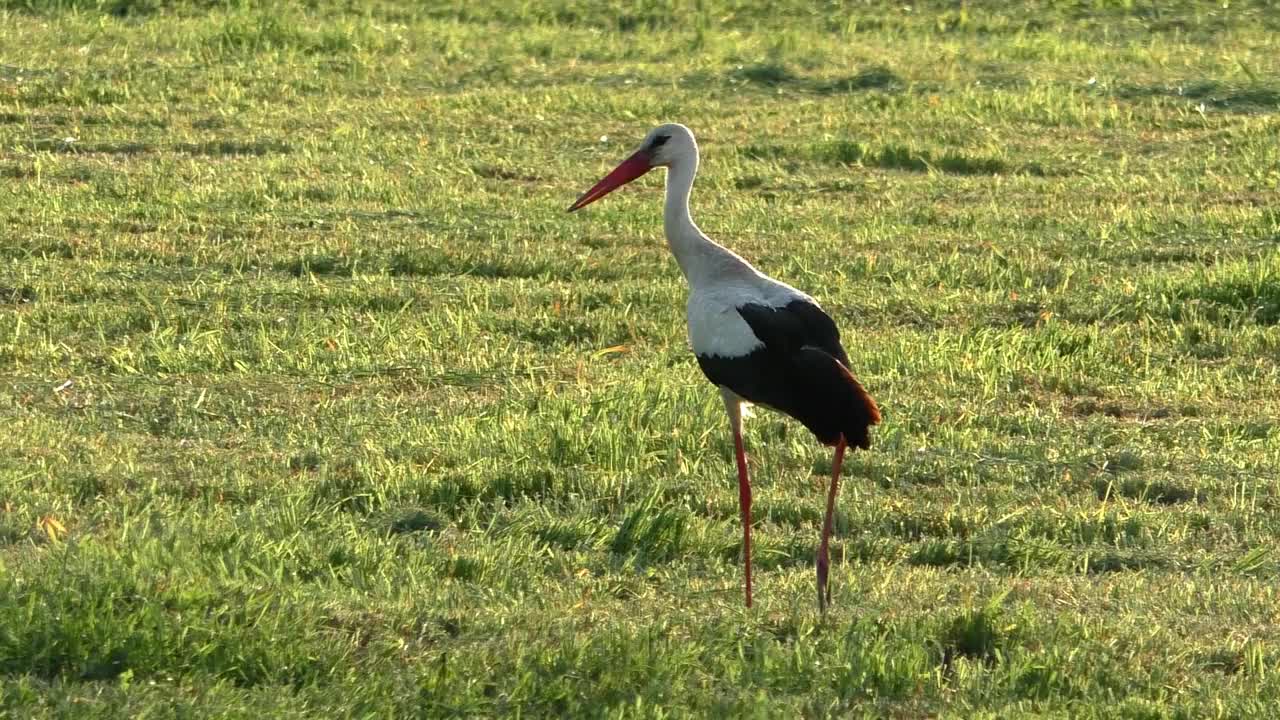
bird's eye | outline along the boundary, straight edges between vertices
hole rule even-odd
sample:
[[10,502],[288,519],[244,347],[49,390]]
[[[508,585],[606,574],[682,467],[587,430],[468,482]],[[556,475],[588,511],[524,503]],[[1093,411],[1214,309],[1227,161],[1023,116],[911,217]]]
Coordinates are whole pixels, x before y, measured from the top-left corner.
[[655,149],[662,146],[670,139],[670,135],[657,135],[653,140],[650,147]]

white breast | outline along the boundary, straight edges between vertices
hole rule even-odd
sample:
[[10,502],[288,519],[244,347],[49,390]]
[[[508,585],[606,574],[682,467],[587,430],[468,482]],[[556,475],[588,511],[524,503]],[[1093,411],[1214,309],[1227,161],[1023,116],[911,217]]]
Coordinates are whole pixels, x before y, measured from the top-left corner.
[[730,358],[744,356],[764,346],[735,308],[736,304],[718,292],[695,291],[690,294],[687,310],[689,337],[694,352],[699,355]]
[[736,309],[741,306],[751,304],[780,308],[797,299],[812,301],[809,296],[786,284],[765,276],[736,254],[707,240],[700,248],[700,257],[692,258],[688,268],[682,263],[690,284],[687,314],[690,341],[695,354],[730,358],[744,356],[764,346]]
[[695,354],[730,358],[744,356],[764,346],[736,309],[748,303],[780,308],[797,299],[811,300],[808,296],[789,286],[753,272],[753,276],[744,276],[733,281],[693,287],[688,300],[687,315],[690,341]]

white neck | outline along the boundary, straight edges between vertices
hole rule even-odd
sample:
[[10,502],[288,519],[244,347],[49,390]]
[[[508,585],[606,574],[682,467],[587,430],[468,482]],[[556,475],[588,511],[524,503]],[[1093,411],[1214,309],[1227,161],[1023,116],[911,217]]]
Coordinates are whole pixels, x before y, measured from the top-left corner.
[[692,220],[689,208],[689,201],[692,185],[698,169],[699,160],[696,150],[693,154],[678,158],[668,166],[664,209],[664,231],[669,246],[682,272],[691,283],[707,272],[707,261],[723,248],[712,241],[703,234]]

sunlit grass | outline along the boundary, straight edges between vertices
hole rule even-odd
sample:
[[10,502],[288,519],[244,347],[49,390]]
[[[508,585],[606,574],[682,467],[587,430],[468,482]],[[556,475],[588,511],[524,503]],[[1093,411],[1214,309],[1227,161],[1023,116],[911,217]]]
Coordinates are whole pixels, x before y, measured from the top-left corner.
[[[1270,3],[843,4],[454,3],[270,8],[251,3],[0,2],[0,416],[0,712],[20,717],[142,716],[177,709],[214,716],[581,715],[1268,717],[1280,696],[1277,624],[1280,331],[1280,25]],[[813,560],[830,458],[800,426],[762,411],[747,426],[756,493],[756,609],[741,608],[740,533],[728,423],[685,345],[683,282],[662,242],[656,176],[570,217],[563,209],[659,121],[683,121],[697,132],[705,158],[693,201],[699,225],[773,274],[814,293],[841,324],[853,365],[886,414],[870,452],[850,456],[832,543],[835,607],[824,620],[814,609]]]

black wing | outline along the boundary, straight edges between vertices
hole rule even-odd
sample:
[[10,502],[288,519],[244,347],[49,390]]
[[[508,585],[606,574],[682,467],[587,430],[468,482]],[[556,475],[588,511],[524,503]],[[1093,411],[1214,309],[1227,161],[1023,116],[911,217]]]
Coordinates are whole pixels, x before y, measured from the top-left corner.
[[749,401],[781,411],[799,420],[824,444],[835,445],[843,435],[850,445],[869,448],[869,427],[881,420],[875,403],[849,371],[847,355],[840,343],[839,332],[833,320],[812,302],[796,300],[781,308],[749,303],[736,309],[764,345],[748,355],[732,358],[698,355],[698,363],[710,380],[729,389]]
[[748,324],[754,333],[765,345],[784,352],[795,352],[806,346],[820,349],[838,360],[847,368],[848,364],[847,355],[840,342],[839,331],[834,321],[816,304],[803,300],[795,300],[782,307],[774,307],[758,304],[747,304],[737,308],[738,313]]

